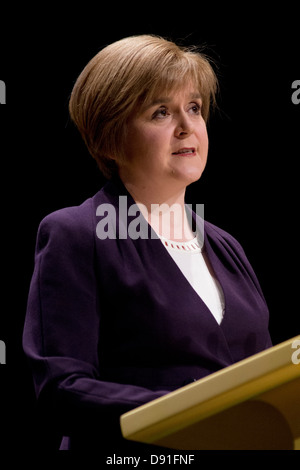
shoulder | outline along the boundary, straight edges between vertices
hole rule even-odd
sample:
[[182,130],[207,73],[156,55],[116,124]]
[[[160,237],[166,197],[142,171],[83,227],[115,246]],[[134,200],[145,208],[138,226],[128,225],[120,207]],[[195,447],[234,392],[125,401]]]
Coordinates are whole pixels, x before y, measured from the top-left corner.
[[246,273],[253,282],[264,301],[265,301],[260,284],[255,273],[251,263],[239,241],[233,236],[224,230],[209,222],[205,222],[205,233],[208,244],[227,265],[237,268],[239,272]]
[[218,226],[217,226],[212,223],[205,220],[204,223],[206,232],[210,234],[211,236],[215,236],[215,237],[227,239],[233,241],[233,240],[236,241],[236,239],[229,233],[223,229]]
[[79,244],[83,246],[91,243],[95,235],[95,226],[96,208],[103,198],[103,188],[93,196],[87,199],[80,204],[59,209],[45,216],[41,221],[38,228],[37,237],[37,248],[50,243],[64,245],[66,248],[72,244]]
[[96,233],[97,217],[97,209],[102,203],[103,205],[110,204],[116,207],[119,200],[119,195],[124,193],[124,188],[120,182],[108,181],[97,193],[83,202],[79,205],[62,208],[51,213],[44,217],[40,223],[38,230],[38,243],[45,244],[50,238],[57,241],[63,240],[66,243],[73,243],[77,241],[81,244],[89,243],[91,239],[95,237]]
[[62,208],[48,214],[40,221],[39,231],[48,230],[63,230],[68,232],[77,231],[75,232],[89,231],[94,225],[94,218],[96,213],[96,209],[99,204],[104,203],[108,201],[106,185],[94,195],[85,200],[81,204]]
[[87,233],[91,229],[92,221],[92,198],[89,198],[80,205],[62,208],[47,215],[40,223],[38,232],[40,236],[50,233],[64,234],[68,235],[72,234],[80,234]]
[[215,225],[210,222],[204,221],[205,232],[209,239],[222,244],[224,246],[232,249],[241,255],[245,256],[244,250],[238,240],[232,235],[223,229]]

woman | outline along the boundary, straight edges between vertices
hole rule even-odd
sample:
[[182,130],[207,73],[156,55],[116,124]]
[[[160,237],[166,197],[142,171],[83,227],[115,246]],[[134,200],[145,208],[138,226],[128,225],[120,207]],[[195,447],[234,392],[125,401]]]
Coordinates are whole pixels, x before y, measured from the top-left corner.
[[208,59],[195,51],[183,49],[171,42],[155,36],[138,36],[124,39],[106,47],[91,60],[76,81],[70,100],[70,113],[90,152],[109,181],[97,194],[78,207],[65,208],[47,216],[40,224],[36,248],[35,268],[30,289],[24,332],[24,350],[31,362],[38,401],[54,418],[56,427],[64,437],[62,447],[71,449],[119,447],[129,445],[120,434],[119,417],[125,412],[271,346],[268,328],[268,310],[257,279],[239,243],[229,234],[205,221],[197,214],[191,212],[184,204],[186,186],[200,178],[206,164],[208,145],[206,126],[210,107],[215,101],[217,81]]

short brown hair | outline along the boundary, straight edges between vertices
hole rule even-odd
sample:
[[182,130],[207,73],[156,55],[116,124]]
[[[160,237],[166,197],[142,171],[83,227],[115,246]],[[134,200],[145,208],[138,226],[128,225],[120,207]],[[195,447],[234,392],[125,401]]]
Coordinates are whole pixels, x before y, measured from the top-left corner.
[[140,35],[122,39],[107,46],[91,59],[77,79],[71,94],[69,105],[70,116],[80,132],[90,153],[96,160],[100,169],[106,178],[111,178],[117,171],[117,165],[116,160],[124,158],[122,151],[124,140],[126,136],[126,124],[133,111],[143,104],[150,102],[158,93],[179,88],[190,79],[199,89],[203,102],[202,106],[203,118],[207,121],[211,104],[215,104],[215,98],[217,87],[217,78],[207,57],[193,48],[180,47],[173,42],[157,36],[149,35]]

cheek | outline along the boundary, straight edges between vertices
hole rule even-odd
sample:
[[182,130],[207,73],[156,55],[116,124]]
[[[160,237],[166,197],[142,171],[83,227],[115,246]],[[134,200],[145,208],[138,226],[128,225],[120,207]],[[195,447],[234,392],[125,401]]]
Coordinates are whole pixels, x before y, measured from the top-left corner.
[[137,156],[142,154],[143,156],[147,155],[151,155],[152,152],[157,150],[162,147],[163,143],[163,137],[160,133],[156,132],[151,129],[139,128],[133,128],[128,132],[127,139],[128,144],[126,147],[130,154]]
[[150,129],[146,131],[148,132],[144,132],[142,138],[145,147],[149,148],[153,148],[157,150],[157,149],[162,148],[167,145],[168,141],[168,138],[167,133],[168,132],[155,129]]
[[202,163],[202,164],[206,165],[208,154],[209,143],[208,138],[207,132],[203,131],[198,137],[199,147],[199,155],[201,159]]
[[147,166],[151,167],[161,161],[165,160],[166,154],[169,148],[168,139],[166,139],[166,135],[162,135],[156,132],[148,132],[143,134],[143,136],[138,139],[139,145],[139,149],[142,156],[144,162],[143,164]]
[[206,126],[204,126],[199,129],[198,136],[198,140],[200,144],[200,145],[203,149],[208,148],[208,136]]

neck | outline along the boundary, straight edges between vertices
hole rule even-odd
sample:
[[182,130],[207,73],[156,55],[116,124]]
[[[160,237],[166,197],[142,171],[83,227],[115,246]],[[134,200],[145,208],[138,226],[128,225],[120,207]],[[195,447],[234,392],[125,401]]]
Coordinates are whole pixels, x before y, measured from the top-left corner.
[[193,239],[195,235],[192,231],[185,210],[185,187],[176,190],[168,188],[163,188],[159,187],[155,188],[150,184],[145,186],[128,182],[123,182],[126,188],[133,198],[146,219],[153,229],[158,235],[171,240],[178,241],[187,241]]

